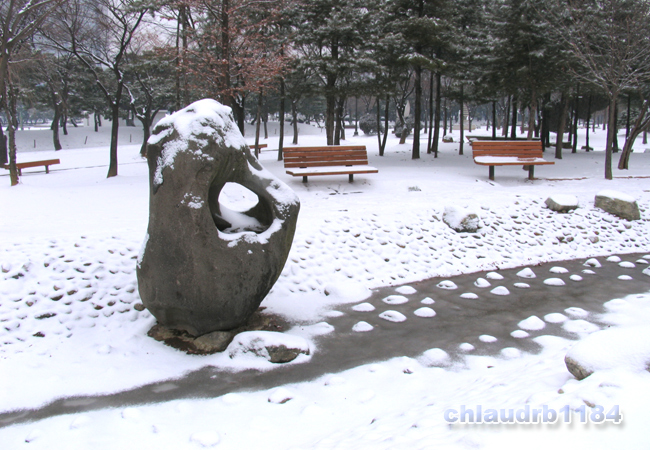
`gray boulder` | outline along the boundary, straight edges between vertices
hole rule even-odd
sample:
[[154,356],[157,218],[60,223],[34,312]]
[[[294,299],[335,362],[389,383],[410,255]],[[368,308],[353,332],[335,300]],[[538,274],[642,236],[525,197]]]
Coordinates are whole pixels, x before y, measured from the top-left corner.
[[640,220],[640,214],[637,202],[632,196],[617,191],[609,190],[604,190],[595,195],[595,206],[602,209],[607,212],[627,220]]
[[573,210],[578,208],[578,200],[576,196],[572,195],[563,194],[559,194],[547,198],[545,202],[546,206],[553,211],[563,213],[567,213]]
[[[281,273],[292,244],[299,208],[299,200],[293,191],[261,166],[251,153],[235,124],[230,109],[213,100],[206,99],[197,102],[160,121],[149,140],[147,153],[149,169],[150,199],[149,225],[137,268],[138,285],[143,304],[164,326],[198,336],[215,331],[231,330],[244,324],[258,307]],[[237,183],[257,196],[257,203],[245,211],[233,211],[220,204],[219,196],[226,183]]]

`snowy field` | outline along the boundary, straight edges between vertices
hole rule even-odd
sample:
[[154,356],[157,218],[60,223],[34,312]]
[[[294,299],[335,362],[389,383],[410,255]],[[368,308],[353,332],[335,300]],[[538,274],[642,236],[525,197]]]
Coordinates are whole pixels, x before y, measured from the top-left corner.
[[[614,170],[614,180],[604,180],[604,131],[598,130],[590,137],[595,153],[564,151],[563,160],[554,160],[552,150],[545,154],[556,165],[536,167],[534,182],[521,167],[496,167],[496,182],[488,181],[488,167],[473,164],[470,145],[458,156],[459,142],[443,144],[438,158],[423,153],[420,160],[411,160],[411,140],[402,146],[391,136],[384,157],[377,156],[377,137],[348,137],[346,144],[366,144],[371,163],[380,173],[356,176],[353,184],[344,176],[310,177],[308,185],[286,174],[274,150],[264,150],[259,157],[263,165],[295,190],[302,204],[294,243],[284,271],[262,306],[296,325],[286,332],[308,340],[312,355],[318,355],[321,335],[353,332],[380,333],[380,322],[401,317],[381,311],[365,306],[374,289],[395,285],[395,299],[421,303],[420,314],[402,317],[407,321],[445,321],[442,314],[435,315],[435,296],[405,286],[429,278],[472,274],[484,281],[487,274],[518,267],[534,273],[539,263],[594,259],[601,265],[634,264],[648,287],[640,294],[609,299],[600,315],[580,304],[539,317],[520,317],[518,334],[523,338],[532,330],[541,353],[522,352],[496,344],[491,354],[473,352],[472,341],[490,341],[490,335],[471,336],[457,349],[433,348],[419,356],[380,360],[342,371],[336,369],[307,382],[279,384],[271,389],[233,392],[217,397],[183,398],[111,408],[97,408],[30,421],[19,420],[23,410],[37,410],[59,399],[76,396],[92,406],[93,396],[124,391],[151,384],[156,389],[173,391],[176,380],[207,366],[236,373],[253,367],[263,377],[277,369],[273,363],[246,355],[189,356],[145,336],[155,321],[147,311],[139,311],[135,264],[145,234],[148,217],[147,164],[138,154],[142,132],[136,128],[121,128],[119,177],[107,179],[109,126],[96,133],[87,127],[70,128],[60,152],[51,151],[51,133],[46,130],[19,130],[19,161],[60,158],[47,176],[40,168],[24,170],[20,186],[10,187],[8,172],[0,173],[0,197],[3,210],[0,222],[0,440],[2,449],[174,449],[197,448],[252,449],[551,448],[649,448],[650,375],[638,361],[649,361],[650,279],[650,156],[639,138],[627,171]],[[609,324],[626,334],[633,356],[619,358],[619,365],[578,381],[566,370],[564,355],[581,339]],[[549,407],[567,414],[553,424],[448,424],[444,412],[462,407],[500,410]],[[604,189],[621,191],[636,198],[642,214],[640,221],[628,222],[594,208],[594,195]],[[479,212],[483,226],[475,235],[455,233],[441,219],[446,206],[469,207]],[[569,215],[553,213],[543,205],[549,195],[575,194],[581,207]],[[353,307],[367,315],[354,329],[337,329],[328,322]],[[300,145],[324,145],[324,130],[302,124]],[[566,321],[574,325],[572,338],[543,333],[545,326]],[[606,413],[619,406],[623,421],[599,423],[593,412],[601,405]],[[268,149],[277,149],[277,125],[269,125]],[[231,204],[248,200],[234,189],[222,199]],[[308,366],[314,356],[301,356],[291,365]],[[580,410],[595,420],[578,423]],[[588,286],[588,275],[576,273],[581,282]],[[245,139],[253,144],[252,126]],[[489,301],[479,291],[476,301]],[[516,296],[516,287],[502,286]],[[558,275],[537,273],[549,280]],[[628,254],[643,255],[629,262]]]

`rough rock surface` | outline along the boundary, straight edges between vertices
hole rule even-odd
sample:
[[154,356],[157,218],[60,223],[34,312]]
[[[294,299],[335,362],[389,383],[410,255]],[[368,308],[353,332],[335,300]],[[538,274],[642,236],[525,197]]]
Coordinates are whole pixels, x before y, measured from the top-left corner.
[[637,202],[634,198],[626,194],[617,191],[609,190],[604,190],[595,195],[595,206],[602,209],[607,212],[627,220],[640,220],[640,214]]
[[443,216],[443,221],[451,228],[458,232],[467,232],[474,233],[480,228],[481,224],[480,218],[476,212],[468,209],[454,206],[449,206],[445,208]]
[[547,198],[545,202],[546,206],[553,211],[563,213],[567,213],[573,210],[578,208],[578,200],[576,196],[570,195],[554,195]]
[[[299,200],[293,191],[261,166],[253,156],[233,121],[230,109],[213,100],[206,99],[197,102],[160,121],[148,143],[148,157],[150,185],[150,202],[149,225],[137,269],[139,292],[143,303],[162,325],[197,336],[216,331],[230,330],[241,326],[258,307],[281,273],[292,244],[299,208]],[[247,211],[233,211],[220,204],[219,196],[226,183],[237,183],[257,195],[258,202]]]

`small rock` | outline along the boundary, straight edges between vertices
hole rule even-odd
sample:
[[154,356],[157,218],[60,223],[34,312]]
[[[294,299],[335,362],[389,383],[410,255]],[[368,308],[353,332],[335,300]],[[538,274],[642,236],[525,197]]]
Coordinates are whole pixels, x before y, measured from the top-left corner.
[[578,208],[578,200],[576,196],[563,194],[558,194],[547,198],[545,202],[546,206],[550,209],[557,212],[563,213],[567,213],[573,210]]
[[284,363],[292,361],[301,354],[308,355],[310,354],[309,344],[305,339],[298,336],[290,335],[277,332],[263,331],[251,331],[238,334],[233,341],[228,347],[228,353],[231,359],[241,354],[251,354],[255,356],[264,358],[273,363]]
[[458,232],[462,232],[475,233],[480,227],[480,219],[478,215],[475,211],[454,206],[449,206],[445,208],[443,216],[443,222],[447,224],[449,227]]
[[269,395],[268,400],[269,403],[279,404],[283,404],[293,399],[294,397],[292,393],[288,389],[284,388],[277,388]]

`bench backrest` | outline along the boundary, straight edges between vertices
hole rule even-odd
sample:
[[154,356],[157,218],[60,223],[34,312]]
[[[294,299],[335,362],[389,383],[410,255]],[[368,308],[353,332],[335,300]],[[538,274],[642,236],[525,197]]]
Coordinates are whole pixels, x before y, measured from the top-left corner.
[[543,150],[541,141],[488,141],[478,140],[471,142],[474,157],[479,156],[497,156],[534,157],[543,158]]
[[367,151],[365,146],[322,146],[318,147],[288,147],[283,149],[284,163],[285,168],[293,168],[335,166],[368,165]]

